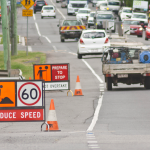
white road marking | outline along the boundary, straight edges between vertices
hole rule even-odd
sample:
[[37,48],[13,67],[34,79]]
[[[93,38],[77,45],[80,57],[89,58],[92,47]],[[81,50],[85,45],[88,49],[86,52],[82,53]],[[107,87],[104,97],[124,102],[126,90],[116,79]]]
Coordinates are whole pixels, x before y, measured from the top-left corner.
[[103,96],[102,95],[99,99],[98,104],[95,111],[94,116],[90,125],[88,129],[86,130],[88,131],[92,131],[98,119],[99,114],[100,110],[100,109],[102,105]]
[[39,36],[41,36],[41,34],[39,30],[38,24],[35,22],[35,25]]
[[87,146],[98,146],[98,144],[90,144]]
[[95,72],[87,62],[83,59],[82,60],[91,71],[97,78],[101,84],[102,82],[103,84],[103,81]]
[[47,37],[43,35],[43,37],[45,37],[48,42],[51,43],[50,39]]
[[54,45],[53,47],[56,53],[57,52],[58,52],[56,47]]
[[36,18],[33,12],[33,19],[36,20]]
[[22,39],[22,45],[25,46],[25,40],[23,36]]
[[97,143],[97,141],[88,141],[88,143]]
[[30,46],[28,46],[28,51],[31,52],[32,52],[32,47]]

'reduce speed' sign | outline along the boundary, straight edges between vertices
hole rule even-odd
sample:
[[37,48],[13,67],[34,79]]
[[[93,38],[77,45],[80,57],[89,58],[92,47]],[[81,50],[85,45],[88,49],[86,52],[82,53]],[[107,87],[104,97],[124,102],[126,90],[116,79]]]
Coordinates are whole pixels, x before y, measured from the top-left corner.
[[35,64],[34,66],[33,64],[34,79],[37,80],[44,80],[45,82],[45,90],[70,90],[70,76],[69,71],[70,73],[70,68],[69,64]]
[[29,80],[29,81],[24,80],[22,81],[1,81],[0,84],[0,121],[6,121],[10,122],[19,121],[44,121],[45,119],[45,102],[43,90],[43,81],[34,81]]

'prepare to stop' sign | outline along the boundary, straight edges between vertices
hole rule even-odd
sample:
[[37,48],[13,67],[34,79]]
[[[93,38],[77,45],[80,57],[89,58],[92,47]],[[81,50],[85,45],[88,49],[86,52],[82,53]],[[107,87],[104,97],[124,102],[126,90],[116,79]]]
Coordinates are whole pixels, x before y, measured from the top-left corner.
[[17,106],[43,106],[42,96],[43,96],[42,90],[43,86],[42,88],[42,82],[35,81],[33,82],[17,82]]
[[57,65],[52,65],[52,81],[59,81],[64,80],[68,80],[68,65],[66,64],[61,64]]

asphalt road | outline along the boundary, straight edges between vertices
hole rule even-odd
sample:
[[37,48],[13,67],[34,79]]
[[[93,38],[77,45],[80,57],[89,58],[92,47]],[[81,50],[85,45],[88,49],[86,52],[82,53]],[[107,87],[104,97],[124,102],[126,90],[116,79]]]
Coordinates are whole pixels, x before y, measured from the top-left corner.
[[[99,90],[100,89],[99,84],[104,82],[104,78],[102,74],[102,66],[100,56],[84,56],[82,60],[77,59],[76,53],[77,49],[77,42],[74,40],[67,40],[63,43],[61,43],[57,25],[60,19],[67,17],[67,13],[66,9],[61,8],[59,3],[56,4],[55,1],[51,1],[47,0],[48,4],[54,4],[57,9],[57,15],[56,19],[52,18],[47,18],[41,19],[40,12],[37,12],[33,17],[29,18],[29,22],[28,26],[29,32],[28,44],[31,51],[40,51],[47,54],[47,63],[70,63],[70,81],[71,89],[74,93],[77,75],[79,75],[83,94],[85,96],[71,96],[71,92],[67,97],[67,91],[46,91],[46,115],[48,114],[50,102],[53,97],[55,106],[59,129],[62,130],[57,132],[41,132],[40,130],[42,122],[24,122],[0,123],[0,149],[5,150],[28,150],[46,150],[50,149],[61,150],[95,150],[93,149],[102,150],[150,150],[150,131],[149,126],[150,122],[149,115],[150,111],[149,106],[150,106],[149,97],[149,90],[145,90],[140,84],[128,86],[120,83],[118,87],[113,87],[112,91],[105,90],[104,96],[101,96]],[[21,16],[21,9],[18,9],[18,34],[23,37],[26,37],[27,22],[27,18]],[[141,39],[134,36],[128,36],[128,42],[140,42],[146,45],[150,45],[149,41],[145,41],[143,36]],[[121,39],[112,39],[111,42],[125,42]],[[21,44],[17,48],[21,50],[26,50],[26,47]],[[43,130],[45,130],[45,126],[43,126]],[[0,48],[2,51],[2,45]]]

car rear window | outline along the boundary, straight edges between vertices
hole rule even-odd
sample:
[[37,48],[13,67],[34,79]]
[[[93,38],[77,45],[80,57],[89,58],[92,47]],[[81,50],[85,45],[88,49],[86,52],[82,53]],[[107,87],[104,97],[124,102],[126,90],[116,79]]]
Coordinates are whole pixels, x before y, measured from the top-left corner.
[[140,25],[140,22],[138,21],[133,21],[127,20],[129,21],[124,21],[123,24],[134,25]]
[[102,3],[99,5],[103,6],[107,6],[107,3]]
[[123,9],[123,12],[128,13],[132,13],[132,9]]
[[44,7],[44,10],[53,10],[53,7]]
[[121,4],[118,2],[108,2],[108,5],[115,5],[119,6]]
[[133,18],[137,18],[146,19],[146,15],[143,15],[135,14],[134,13]]
[[81,21],[79,20],[65,20],[63,23],[64,26],[69,26],[82,25]]
[[83,34],[83,38],[104,38],[105,37],[105,33],[103,32],[87,32]]
[[37,4],[44,4],[45,6],[45,2],[43,1],[37,1]]
[[98,14],[97,19],[113,19],[113,18],[112,14]]
[[90,13],[90,10],[79,10],[78,13]]

